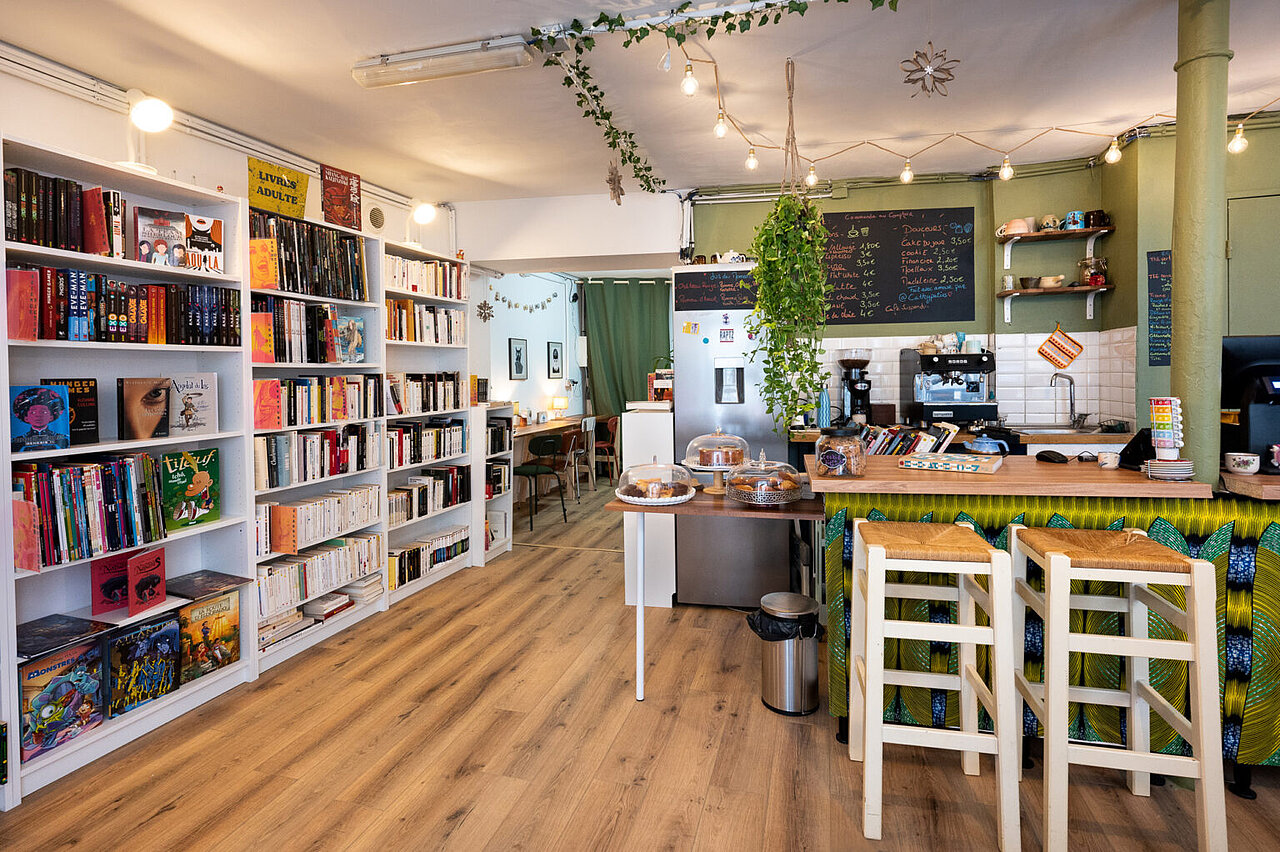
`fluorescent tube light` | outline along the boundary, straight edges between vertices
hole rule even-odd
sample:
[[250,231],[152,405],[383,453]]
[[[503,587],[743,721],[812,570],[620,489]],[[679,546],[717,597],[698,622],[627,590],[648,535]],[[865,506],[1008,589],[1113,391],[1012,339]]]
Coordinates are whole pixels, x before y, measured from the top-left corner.
[[509,36],[490,40],[451,45],[376,57],[356,63],[352,69],[352,77],[364,88],[374,88],[407,84],[527,66],[533,61],[534,51],[520,36]]

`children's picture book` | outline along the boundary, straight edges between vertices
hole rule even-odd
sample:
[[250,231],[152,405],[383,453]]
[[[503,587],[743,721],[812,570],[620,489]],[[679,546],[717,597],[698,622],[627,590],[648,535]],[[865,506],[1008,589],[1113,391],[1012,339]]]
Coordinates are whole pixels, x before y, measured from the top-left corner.
[[364,341],[364,317],[338,315],[334,332],[336,342],[336,350],[338,361],[344,363],[360,363],[365,360]]
[[173,382],[167,377],[117,378],[118,440],[139,440],[168,437],[170,433],[169,402]]
[[24,762],[43,754],[99,725],[103,719],[103,689],[102,642],[95,641],[75,645],[19,665],[21,757]]
[[279,252],[278,243],[275,238],[257,238],[248,240],[250,251],[250,286],[254,289],[279,289]]
[[191,573],[167,579],[167,593],[173,595],[190,599],[194,601],[230,590],[255,581],[246,578],[207,569],[202,569]]
[[111,624],[63,614],[53,614],[17,625],[17,635],[16,650],[19,656],[30,659],[67,645],[82,641],[111,629]]
[[107,718],[113,718],[173,691],[178,686],[177,669],[179,633],[177,617],[170,616],[159,620],[127,629],[109,638],[107,642],[108,687],[107,694]]
[[135,206],[133,219],[134,227],[134,259],[140,262],[166,266],[187,267],[186,250],[186,213]]
[[128,597],[128,610],[131,617],[164,602],[166,598],[165,581],[165,550],[161,547],[128,556],[127,565]]
[[273,363],[275,359],[274,317],[270,312],[253,312],[251,316],[251,358],[254,363]]
[[279,379],[255,379],[253,387],[254,417],[254,429],[280,429],[282,425],[282,412],[281,385]]
[[14,550],[14,569],[39,572],[41,567],[39,513],[39,509],[34,497],[30,499],[16,497],[12,499]]
[[217,373],[182,373],[171,376],[173,386],[170,392],[169,427],[171,436],[211,434],[218,431],[218,412]]
[[223,220],[217,218],[194,216],[186,214],[185,222],[186,267],[209,272],[222,273],[225,271],[223,249]]
[[93,560],[90,564],[91,600],[91,614],[97,616],[127,607],[129,602],[128,554],[112,554],[105,557]]
[[56,385],[45,385],[31,386],[19,385],[10,387],[11,413],[11,450],[15,453],[68,448],[71,444],[70,435],[69,396],[67,387]]
[[8,322],[8,335],[10,340],[36,340],[38,336],[39,304],[38,294],[40,273],[36,270],[26,270],[8,269],[6,275]]
[[173,531],[197,524],[215,521],[220,517],[220,482],[218,448],[188,450],[166,454],[161,458],[162,501],[166,530]]
[[69,412],[70,442],[72,446],[99,443],[98,393],[97,380],[93,378],[42,378],[40,382],[44,385],[61,385],[67,388],[69,400]]
[[180,683],[186,683],[238,661],[240,657],[239,593],[233,591],[210,599],[193,603],[179,610],[180,648]]

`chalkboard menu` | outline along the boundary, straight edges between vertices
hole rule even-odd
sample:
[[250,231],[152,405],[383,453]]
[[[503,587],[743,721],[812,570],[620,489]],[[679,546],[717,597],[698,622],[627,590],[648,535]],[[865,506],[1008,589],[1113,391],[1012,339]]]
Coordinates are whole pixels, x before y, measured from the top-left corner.
[[[673,277],[674,309],[678,311],[752,309],[755,303],[755,289],[750,269],[698,269],[695,265],[674,273]],[[740,286],[744,282],[751,284],[750,290]]]
[[1172,267],[1170,250],[1147,252],[1148,294],[1148,332],[1149,366],[1171,366],[1172,326]]
[[826,255],[831,287],[827,323],[853,323],[963,322],[975,319],[974,260],[974,212],[972,207],[882,211],[825,213],[823,219],[830,232]]

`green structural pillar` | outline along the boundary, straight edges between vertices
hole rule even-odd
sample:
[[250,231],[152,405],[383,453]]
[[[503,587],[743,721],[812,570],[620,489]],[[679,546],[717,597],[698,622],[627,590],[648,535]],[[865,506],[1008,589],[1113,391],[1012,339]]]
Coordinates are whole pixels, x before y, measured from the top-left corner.
[[1182,398],[1186,445],[1182,456],[1194,460],[1196,477],[1204,482],[1217,480],[1220,454],[1220,397],[1221,339],[1226,329],[1226,201],[1225,196],[1227,79],[1229,59],[1229,0],[1179,0],[1176,116],[1177,120],[1173,210],[1172,363],[1171,383],[1173,395]]

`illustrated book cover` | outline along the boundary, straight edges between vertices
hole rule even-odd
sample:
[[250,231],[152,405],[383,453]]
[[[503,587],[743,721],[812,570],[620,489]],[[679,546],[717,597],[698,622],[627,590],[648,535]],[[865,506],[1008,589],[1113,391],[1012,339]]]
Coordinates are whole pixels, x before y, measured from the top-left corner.
[[109,638],[107,644],[108,687],[107,692],[107,718],[113,718],[171,692],[178,686],[177,669],[179,634],[177,617],[168,617],[160,620],[129,628]]
[[97,616],[127,607],[129,602],[128,554],[112,554],[105,557],[93,560],[90,564],[91,602],[91,614]]
[[169,427],[171,436],[212,434],[218,431],[218,408],[217,373],[185,373],[175,374],[171,377],[173,386],[170,392]]
[[71,444],[69,392],[66,387],[58,385],[45,385],[31,386],[19,385],[10,387],[11,415],[11,450],[16,453],[68,448]]
[[179,610],[180,646],[180,683],[186,683],[240,660],[239,592],[233,591],[210,599],[193,603]]
[[135,206],[133,219],[134,229],[134,259],[140,262],[166,266],[187,267],[186,252],[186,213]]
[[72,646],[19,665],[21,757],[24,762],[45,753],[99,725],[103,720],[103,687],[102,642],[94,641]]
[[252,289],[279,289],[279,248],[276,238],[255,238],[248,241],[250,250],[250,285]]
[[322,212],[325,222],[353,229],[361,229],[361,180],[360,175],[322,164],[320,169],[322,182]]
[[38,294],[40,273],[35,270],[25,270],[9,269],[6,273],[8,324],[9,340],[36,340],[38,336],[39,308]]
[[339,362],[346,363],[360,363],[365,360],[364,339],[364,317],[340,315],[337,317],[334,333],[336,340],[336,352]]
[[128,604],[129,616],[137,615],[165,601],[166,597],[165,582],[165,548],[156,548],[129,556],[127,560]]
[[223,248],[223,220],[217,218],[185,215],[184,231],[186,251],[186,267],[209,272],[221,273],[225,272]]
[[169,402],[172,381],[167,377],[131,377],[117,379],[117,400],[118,440],[139,440],[168,437],[170,433]]
[[253,312],[251,316],[251,358],[254,363],[275,363],[275,355],[274,316],[269,312]]
[[254,429],[280,429],[282,425],[282,409],[281,388],[280,379],[255,379],[253,384],[254,422]]
[[161,458],[162,501],[166,530],[172,532],[192,525],[214,521],[220,517],[220,481],[218,448],[184,450],[166,454]]
[[69,414],[70,442],[72,446],[98,443],[100,439],[98,407],[98,391],[97,380],[93,378],[41,378],[42,385],[61,385],[67,388],[69,400]]
[[39,572],[41,568],[40,533],[40,516],[38,504],[33,496],[29,499],[15,496],[12,500],[13,523],[14,569]]
[[16,631],[17,635],[16,650],[18,655],[29,659],[70,644],[82,641],[111,629],[111,624],[63,614],[53,614],[37,619],[19,624]]
[[169,594],[190,599],[194,601],[230,590],[254,581],[249,579],[207,569],[202,569],[191,573],[167,579],[167,590]]

